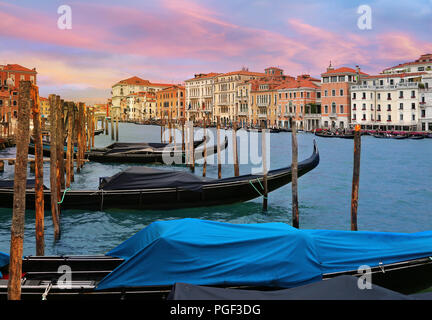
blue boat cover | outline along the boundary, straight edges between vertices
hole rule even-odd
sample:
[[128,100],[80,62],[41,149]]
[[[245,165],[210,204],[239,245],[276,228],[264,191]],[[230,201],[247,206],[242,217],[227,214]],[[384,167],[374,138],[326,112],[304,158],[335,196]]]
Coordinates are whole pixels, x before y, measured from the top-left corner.
[[[2,252],[0,252],[0,268],[4,267],[4,266],[8,265],[10,260],[9,255]],[[2,273],[0,271],[0,278],[2,277]]]
[[125,259],[123,263],[104,278],[98,285],[99,290],[111,288],[173,285],[177,282],[181,282],[199,285],[234,285],[271,286],[289,288],[320,280],[325,273],[353,270],[357,270],[362,265],[376,266],[381,262],[385,264],[418,258],[432,256],[432,232],[425,232],[409,234],[397,233],[364,232],[313,230],[299,230],[283,223],[243,224],[235,224],[187,218],[178,220],[154,222],[106,254]]

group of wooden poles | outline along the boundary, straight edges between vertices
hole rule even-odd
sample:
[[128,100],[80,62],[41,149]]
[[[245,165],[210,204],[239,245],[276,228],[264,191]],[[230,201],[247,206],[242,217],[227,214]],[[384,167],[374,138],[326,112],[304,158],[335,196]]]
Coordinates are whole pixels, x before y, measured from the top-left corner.
[[[47,160],[43,156],[44,145],[43,140],[41,115],[38,88],[29,81],[20,81],[19,93],[18,123],[16,135],[16,157],[14,177],[14,201],[11,231],[10,260],[9,271],[8,296],[9,300],[19,300],[21,293],[21,279],[25,214],[28,154],[29,142],[32,135],[35,148],[35,216],[36,256],[44,255],[45,244],[44,239],[44,205],[43,162]],[[51,210],[54,229],[54,239],[60,239],[60,215],[61,191],[69,188],[74,179],[74,170],[80,172],[85,161],[85,152],[94,146],[94,140],[95,120],[93,111],[85,107],[84,103],[66,102],[57,95],[51,94],[49,98],[50,110],[49,127],[50,173],[50,193]],[[30,135],[30,120],[32,116],[33,131]],[[65,139],[68,143],[65,148]]]

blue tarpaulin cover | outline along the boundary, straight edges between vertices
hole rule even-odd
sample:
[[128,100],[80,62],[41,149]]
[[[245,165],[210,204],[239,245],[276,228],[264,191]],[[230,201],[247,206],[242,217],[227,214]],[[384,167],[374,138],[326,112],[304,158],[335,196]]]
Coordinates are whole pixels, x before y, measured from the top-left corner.
[[[10,257],[9,256],[9,255],[2,252],[0,252],[0,268],[5,266],[9,264]],[[0,279],[2,276],[1,271],[0,273]]]
[[432,232],[425,232],[409,234],[395,233],[312,230],[299,230],[283,223],[243,224],[235,224],[195,219],[182,219],[176,220],[154,222],[106,254],[125,259],[123,263],[104,278],[98,285],[99,290],[111,288],[172,285],[177,282],[204,285],[227,285],[234,284],[283,287],[288,288],[301,285],[322,279],[322,274],[341,271],[356,270],[362,265],[377,266],[380,262],[384,264],[424,257],[432,255]]

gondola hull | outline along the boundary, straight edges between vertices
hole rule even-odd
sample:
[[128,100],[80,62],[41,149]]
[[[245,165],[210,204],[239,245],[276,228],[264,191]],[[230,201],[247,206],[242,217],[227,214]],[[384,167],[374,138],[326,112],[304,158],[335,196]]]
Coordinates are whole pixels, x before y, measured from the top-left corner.
[[[122,259],[106,256],[87,256],[67,257],[61,256],[47,257],[27,257],[23,259],[23,271],[25,275],[22,284],[21,299],[26,300],[41,300],[46,292],[45,299],[52,300],[166,300],[173,286],[153,286],[130,288],[119,288],[103,290],[95,290],[98,282],[123,262]],[[371,274],[372,285],[376,285],[405,294],[415,293],[428,288],[432,286],[432,280],[430,276],[432,269],[432,260],[428,257],[416,259],[371,268]],[[72,272],[71,276],[72,282],[69,288],[60,288],[57,282],[62,273],[58,271],[65,265],[71,268]],[[238,285],[222,286],[218,287],[240,288],[244,290],[275,290],[284,288],[272,287],[261,287],[245,285],[239,281]],[[343,275],[363,276],[354,269],[342,272],[323,274],[323,281]],[[7,300],[7,279],[0,279],[0,300]],[[49,285],[52,285],[47,292]]]
[[[249,175],[213,181],[203,185],[201,191],[193,191],[180,188],[164,188],[133,190],[75,190],[67,191],[60,206],[63,209],[75,209],[94,210],[117,209],[156,210],[165,210],[233,204],[254,199],[262,195],[262,188],[263,176],[253,176]],[[268,189],[269,193],[291,182],[291,166],[287,168],[269,171],[267,178]],[[300,177],[315,168],[319,163],[319,154],[315,145],[312,156],[298,164],[298,176]],[[13,208],[13,189],[0,189],[0,207]],[[35,190],[30,188],[26,193],[26,208],[34,210],[35,202]],[[45,209],[51,208],[50,191],[46,190],[44,196]]]

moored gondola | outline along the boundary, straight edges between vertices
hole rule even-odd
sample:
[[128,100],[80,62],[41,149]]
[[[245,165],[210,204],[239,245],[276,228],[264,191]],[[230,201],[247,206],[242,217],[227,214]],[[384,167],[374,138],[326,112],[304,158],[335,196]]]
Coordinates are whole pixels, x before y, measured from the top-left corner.
[[315,132],[315,135],[319,137],[330,138],[337,138],[350,139],[354,139],[354,134],[333,134],[329,133]]
[[[200,285],[258,290],[272,290],[296,287],[338,277],[342,275],[366,276],[371,283],[404,294],[414,293],[432,286],[432,235],[431,231],[408,234],[384,232],[317,230],[300,230],[283,223],[235,224],[189,218],[176,220],[154,222],[103,256],[82,256],[24,257],[23,262],[22,299],[48,299],[165,299],[174,284],[179,282]],[[0,298],[6,299],[8,270],[6,258],[0,266],[4,277],[0,281]],[[65,282],[65,270],[69,271],[69,282]]]
[[[93,149],[85,154],[85,156],[88,160],[103,163],[166,163],[166,159],[171,158],[175,158],[174,164],[187,164],[187,148],[183,152],[181,144],[149,143],[115,143],[105,148]],[[206,139],[194,142],[195,154],[195,161],[204,158],[204,143],[206,143]],[[206,146],[207,150],[206,151],[207,156],[211,155],[217,152],[217,145]],[[223,151],[228,145],[228,139],[226,136],[224,141],[220,147]]]
[[[129,209],[168,210],[173,209],[223,205],[247,201],[261,196],[263,175],[248,175],[219,179],[202,178],[188,172],[176,170],[165,170],[143,167],[132,167],[111,177],[100,179],[100,190],[69,190],[65,191],[61,208],[68,209],[102,210],[107,209]],[[291,166],[269,171],[267,175],[268,191],[270,192],[291,182]],[[299,177],[314,169],[319,163],[319,153],[315,143],[311,157],[298,163],[298,173]],[[2,188],[0,192],[0,207],[13,208],[13,188]],[[33,209],[35,204],[35,189],[27,189],[26,194],[26,208]],[[50,208],[50,192],[48,189],[44,194],[46,209]]]

